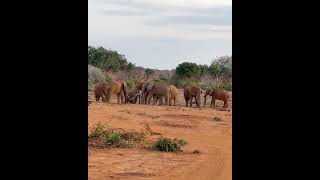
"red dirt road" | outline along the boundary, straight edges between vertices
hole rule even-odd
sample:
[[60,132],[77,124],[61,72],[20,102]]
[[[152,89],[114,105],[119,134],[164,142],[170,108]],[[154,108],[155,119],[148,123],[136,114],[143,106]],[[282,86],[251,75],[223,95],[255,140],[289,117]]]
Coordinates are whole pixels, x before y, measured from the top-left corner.
[[[89,147],[89,161],[88,168],[90,180],[115,179],[147,179],[204,180],[232,180],[232,113],[228,111],[221,111],[207,107],[196,108],[184,107],[183,94],[180,93],[177,106],[158,106],[134,104],[127,104],[123,105],[113,104],[117,101],[113,98],[111,104],[93,102],[88,108],[89,112],[89,130],[95,124],[99,122],[110,128],[122,128],[126,130],[132,130],[139,131],[143,129],[145,124],[148,123],[152,130],[161,134],[165,137],[184,139],[189,143],[182,148],[183,152],[179,153],[173,153],[157,152],[141,149],[122,149],[118,148],[108,149],[98,149]],[[146,139],[151,140],[158,139],[159,135],[149,135]],[[216,121],[213,117],[219,117],[223,121]],[[194,154],[193,150],[199,150],[200,154]],[[216,104],[221,107],[223,103],[219,102]],[[210,97],[206,104],[210,103],[211,99]]]

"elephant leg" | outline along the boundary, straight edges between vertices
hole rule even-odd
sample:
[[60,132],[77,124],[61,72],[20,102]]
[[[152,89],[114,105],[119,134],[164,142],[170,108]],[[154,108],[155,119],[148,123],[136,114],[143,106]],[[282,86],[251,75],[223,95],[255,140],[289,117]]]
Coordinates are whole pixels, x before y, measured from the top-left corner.
[[142,100],[142,104],[147,104],[148,96],[149,94],[148,93],[144,93]]
[[199,107],[199,102],[197,97],[195,97],[196,103],[196,107]]
[[[145,102],[145,104],[148,104],[148,98],[150,94],[148,93],[146,93]],[[150,97],[152,97],[151,95]]]
[[204,96],[204,108],[206,104],[206,100],[207,96]]
[[192,107],[193,96],[191,96],[190,103],[190,107]]
[[117,104],[120,104],[120,94],[117,94]]
[[215,98],[213,96],[212,100],[213,108],[217,107],[215,105]]
[[165,105],[168,106],[169,104],[169,96],[167,95],[164,96],[165,100]]
[[153,94],[151,93],[147,96],[146,100],[147,98],[147,100],[146,104],[150,104],[151,100],[152,97],[153,99]]
[[188,103],[189,99],[185,99],[186,103],[186,107],[188,107]]
[[[157,104],[161,105],[162,102],[161,101],[160,97],[156,97],[156,105],[159,105]],[[158,102],[159,102],[159,103],[158,104]]]
[[125,97],[125,93],[122,91],[120,91],[121,104],[124,104],[126,99]]
[[174,98],[174,106],[176,106],[176,98]]
[[223,108],[227,108],[228,107],[227,100],[226,101],[225,99]]
[[153,99],[153,105],[156,105],[157,103],[157,98],[154,94]]

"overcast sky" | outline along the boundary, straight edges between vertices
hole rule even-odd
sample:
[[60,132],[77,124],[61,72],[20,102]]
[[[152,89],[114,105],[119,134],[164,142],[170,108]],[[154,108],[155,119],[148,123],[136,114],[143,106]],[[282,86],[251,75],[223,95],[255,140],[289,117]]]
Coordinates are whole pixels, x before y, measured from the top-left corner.
[[232,0],[88,0],[89,9],[88,18],[89,30],[88,39],[89,45],[96,46],[102,46],[108,49],[110,48],[116,50],[121,54],[124,54],[128,61],[132,62],[139,66],[158,69],[174,69],[179,63],[187,61],[199,64],[209,64],[214,57],[225,55],[232,55]]

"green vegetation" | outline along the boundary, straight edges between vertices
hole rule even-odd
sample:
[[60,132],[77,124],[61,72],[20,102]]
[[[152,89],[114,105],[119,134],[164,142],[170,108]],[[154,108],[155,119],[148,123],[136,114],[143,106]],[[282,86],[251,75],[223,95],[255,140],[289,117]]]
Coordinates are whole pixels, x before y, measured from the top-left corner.
[[[102,147],[111,147],[128,148],[140,146],[144,147],[146,147],[142,144],[146,142],[145,139],[146,135],[144,132],[126,131],[120,128],[118,129],[105,130],[105,126],[101,124],[101,122],[95,124],[93,128],[92,128],[89,136],[90,140],[98,139],[102,143]],[[173,152],[182,151],[181,148],[188,143],[184,140],[180,139],[172,139],[164,137],[160,137],[150,146],[148,145],[150,150],[170,152]]]
[[113,50],[108,50],[102,47],[97,47],[97,48],[90,46],[88,46],[88,64],[95,66],[101,69],[106,71],[111,70],[116,71],[121,70],[125,70],[129,72],[133,70],[135,66],[133,63],[127,61],[127,60],[124,55],[118,53],[117,51]]
[[176,69],[176,74],[179,78],[183,79],[187,78],[188,80],[192,77],[194,78],[192,79],[198,78],[200,75],[200,69],[198,65],[194,63],[186,62],[179,64],[177,68]]
[[126,80],[127,85],[128,89],[129,89],[133,88],[136,82],[135,80]]
[[104,145],[106,145],[112,147],[124,147],[122,148],[129,147],[133,147],[135,143],[140,142],[142,142],[145,138],[145,134],[141,132],[129,131],[125,131],[120,128],[123,131],[118,131],[117,129],[107,130],[105,130],[105,126],[103,126],[100,121],[99,123],[95,124],[90,133],[89,138],[97,138],[102,140]]
[[146,79],[148,80],[152,74],[153,75],[155,73],[153,69],[147,68],[146,68],[144,72],[145,74]]
[[100,123],[102,122],[98,122],[91,130],[91,132],[89,136],[89,137],[93,138],[94,137],[100,137],[104,135],[104,130],[105,126]]
[[169,84],[172,84],[179,88],[182,88],[188,85],[197,85],[204,89],[220,87],[230,91],[232,90],[232,56],[228,56],[214,57],[210,65],[204,64],[199,64],[188,62],[184,62],[180,64],[174,69],[173,74],[157,74],[154,69],[147,68],[142,71],[132,63],[127,61],[124,55],[120,54],[116,51],[99,47],[88,46],[88,86],[90,91],[93,84],[97,81],[109,81],[112,79],[104,72],[113,71],[119,71],[117,70],[125,71],[125,76],[122,78],[127,80],[128,89],[131,89],[136,81],[144,79],[148,80],[155,75],[153,80],[159,82],[165,82]]
[[98,68],[91,65],[88,65],[88,89],[91,90],[92,90],[93,85],[95,82],[104,81],[109,81],[112,79],[109,76],[104,73]]
[[181,147],[188,143],[184,140],[172,139],[164,137],[160,137],[151,147],[152,150],[161,151],[170,152],[174,152],[181,151]]

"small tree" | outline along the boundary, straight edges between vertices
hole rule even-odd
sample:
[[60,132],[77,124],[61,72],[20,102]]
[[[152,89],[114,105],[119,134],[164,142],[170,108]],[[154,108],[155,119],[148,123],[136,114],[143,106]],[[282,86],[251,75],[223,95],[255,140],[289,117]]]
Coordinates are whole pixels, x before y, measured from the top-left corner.
[[225,79],[231,79],[232,77],[232,56],[222,56],[213,60],[209,68],[209,72],[212,76],[216,77],[217,81],[217,84],[219,88],[219,77],[221,80],[221,77]]
[[200,74],[200,69],[198,65],[194,63],[186,62],[182,63],[177,66],[175,73],[177,73],[175,74],[182,78],[187,78],[188,80],[189,81],[191,77],[196,78],[198,78]]
[[204,75],[208,74],[209,70],[208,64],[207,66],[206,64],[202,65],[201,64],[197,66],[199,66],[200,73],[200,77],[204,76]]
[[209,69],[209,73],[213,76],[216,77],[216,81],[219,89],[219,77],[222,71],[221,72],[221,67],[218,63],[214,62],[210,65]]
[[153,75],[155,73],[153,69],[147,68],[146,70],[145,68],[145,72],[144,70],[146,80],[148,80],[152,74]]
[[135,67],[135,64],[134,64],[130,62],[129,62],[125,69],[126,69],[127,73],[127,77],[128,75],[127,79],[129,79],[131,77],[131,73],[132,73]]

